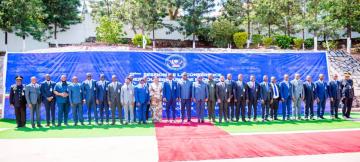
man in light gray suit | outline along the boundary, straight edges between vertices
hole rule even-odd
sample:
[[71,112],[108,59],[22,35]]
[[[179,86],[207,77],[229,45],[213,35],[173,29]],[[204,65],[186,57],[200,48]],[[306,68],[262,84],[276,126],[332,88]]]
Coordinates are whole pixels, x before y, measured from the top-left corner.
[[117,77],[116,75],[112,75],[112,81],[108,86],[107,97],[108,95],[108,103],[110,106],[112,114],[112,121],[111,125],[115,125],[115,114],[117,108],[118,110],[118,117],[120,121],[121,125],[123,123],[122,116],[122,115],[121,96],[121,89],[122,85],[119,81],[118,83]]
[[300,78],[300,74],[295,74],[295,79],[291,81],[292,87],[291,91],[292,91],[293,108],[292,110],[294,119],[297,120],[295,119],[301,120],[301,101],[304,100],[304,86],[303,82]]
[[34,117],[34,113],[36,113],[37,127],[42,127],[41,125],[41,121],[40,117],[41,117],[40,111],[41,99],[41,91],[40,86],[41,85],[37,84],[37,78],[33,76],[32,78],[31,76],[31,83],[26,86],[25,90],[25,94],[26,100],[31,111],[31,122],[32,128],[35,128]]
[[[135,99],[134,92],[134,87],[131,82],[131,80],[130,78],[126,78],[125,83],[121,88],[121,102],[123,106],[125,115],[125,124],[134,122],[134,103]],[[130,120],[129,117],[129,112],[130,114]]]

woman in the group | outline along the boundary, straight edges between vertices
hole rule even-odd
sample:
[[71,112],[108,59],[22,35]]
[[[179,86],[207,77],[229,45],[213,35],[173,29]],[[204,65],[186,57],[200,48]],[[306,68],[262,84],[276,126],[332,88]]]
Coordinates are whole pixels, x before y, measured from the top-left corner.
[[151,99],[150,97],[151,102],[150,105],[152,112],[152,116],[153,122],[161,122],[162,118],[162,109],[163,111],[162,104],[162,88],[163,88],[159,80],[158,76],[154,76],[153,79],[153,83],[151,83],[149,87],[150,95]]

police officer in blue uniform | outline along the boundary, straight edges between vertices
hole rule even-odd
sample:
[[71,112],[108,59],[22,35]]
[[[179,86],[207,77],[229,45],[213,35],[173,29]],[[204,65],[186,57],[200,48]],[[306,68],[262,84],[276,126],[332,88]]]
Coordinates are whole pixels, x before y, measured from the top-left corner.
[[25,127],[26,123],[26,104],[27,104],[25,96],[25,86],[26,85],[22,84],[23,77],[19,75],[15,77],[16,83],[17,84],[12,85],[10,91],[10,103],[11,107],[14,107],[16,120],[17,126],[17,128]]

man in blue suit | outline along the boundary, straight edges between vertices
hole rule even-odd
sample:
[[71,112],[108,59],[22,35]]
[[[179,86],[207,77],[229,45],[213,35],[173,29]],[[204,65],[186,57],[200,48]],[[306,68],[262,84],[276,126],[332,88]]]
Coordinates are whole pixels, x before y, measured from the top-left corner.
[[164,82],[163,87],[163,102],[167,103],[166,104],[166,112],[168,123],[170,123],[170,111],[172,111],[172,115],[173,123],[175,122],[176,114],[176,101],[178,97],[177,81],[173,81],[173,75],[174,74],[170,73],[168,75],[168,80]]
[[232,79],[232,74],[227,74],[227,79],[225,80],[226,92],[228,97],[226,102],[226,106],[228,114],[227,113],[228,120],[235,121],[234,119],[235,115],[234,98],[234,91],[235,83]]
[[145,84],[145,80],[143,77],[140,81],[140,82],[135,88],[135,99],[136,105],[138,108],[138,115],[139,119],[138,123],[141,124],[141,122],[144,124],[146,124],[146,112],[147,104],[148,104],[150,99],[148,87]]
[[198,120],[198,123],[204,123],[204,120],[205,102],[207,102],[208,96],[208,89],[207,85],[203,82],[203,78],[202,76],[198,76],[197,79],[197,81],[193,83],[192,90],[192,96],[193,102],[197,103],[196,104],[196,108]]
[[317,118],[324,119],[326,119],[323,117],[324,113],[326,104],[326,100],[328,96],[327,84],[324,80],[324,75],[322,74],[319,75],[319,80],[315,82],[315,93],[317,104]]
[[81,88],[82,88],[80,83],[78,83],[78,79],[75,75],[74,77],[73,75],[72,82],[69,86],[69,98],[70,104],[72,108],[72,113],[74,122],[74,126],[77,126],[78,121],[80,121],[81,125],[84,125],[83,120],[83,111],[82,96],[82,92]]
[[67,82],[67,78],[66,75],[62,75],[61,77],[61,81],[55,84],[54,93],[56,96],[56,101],[58,108],[58,127],[61,126],[61,125],[64,120],[65,125],[68,126],[68,120],[69,108],[70,104],[69,104],[68,85],[71,84]]
[[109,109],[107,93],[109,81],[105,80],[105,76],[104,74],[100,74],[100,79],[96,84],[96,103],[99,108],[100,114],[100,118],[101,126],[103,123],[104,112],[105,110],[106,123],[109,124]]
[[187,115],[187,121],[190,122],[191,122],[191,100],[192,94],[191,96],[192,86],[192,82],[188,80],[186,71],[183,73],[182,74],[182,78],[178,83],[178,95],[181,101],[181,113],[182,123],[184,122],[185,116],[185,109],[186,107]]
[[306,82],[304,84],[304,93],[305,111],[305,119],[308,120],[310,114],[310,119],[312,119],[313,121],[314,113],[313,106],[315,98],[315,85],[312,81],[311,75],[306,77]]
[[289,120],[291,115],[291,110],[292,94],[291,92],[292,86],[289,81],[289,75],[287,74],[284,75],[284,79],[280,84],[280,93],[282,104],[282,110],[283,120]]
[[339,103],[340,103],[342,91],[341,93],[341,83],[338,79],[338,75],[334,73],[333,80],[329,82],[328,89],[330,99],[331,111],[331,118],[334,119],[334,118],[339,119],[338,114]]
[[83,102],[87,104],[86,105],[88,110],[88,117],[89,125],[91,125],[91,111],[94,111],[94,115],[96,124],[98,124],[98,114],[97,112],[95,100],[96,100],[96,81],[92,79],[92,77],[91,73],[87,73],[86,75],[87,79],[82,83],[83,95]]
[[240,74],[238,76],[238,81],[235,82],[234,90],[234,100],[236,104],[236,113],[235,117],[237,122],[238,122],[240,117],[240,112],[241,114],[241,118],[242,122],[246,122],[245,117],[245,107],[247,99],[247,95],[248,89],[247,85],[243,80],[243,76],[244,75]]
[[257,119],[257,107],[260,94],[260,85],[256,82],[254,74],[250,76],[250,80],[247,84],[248,88],[248,118],[249,122],[251,118],[252,112],[254,112],[253,121],[256,121]]
[[268,119],[270,107],[271,94],[271,90],[268,81],[268,76],[266,75],[263,76],[263,81],[260,85],[260,96],[262,111],[262,121],[269,121]]
[[46,114],[46,119],[47,125],[45,126],[50,126],[50,119],[53,127],[54,125],[55,127],[55,96],[53,92],[54,88],[56,83],[52,81],[49,74],[46,74],[45,77],[45,81],[41,83],[41,88],[42,102],[44,103]]

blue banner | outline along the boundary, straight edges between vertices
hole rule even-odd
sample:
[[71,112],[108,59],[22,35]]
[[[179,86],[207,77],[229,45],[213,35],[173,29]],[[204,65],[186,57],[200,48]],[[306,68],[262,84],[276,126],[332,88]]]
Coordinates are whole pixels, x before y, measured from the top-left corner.
[[[312,52],[276,53],[211,53],[181,52],[143,52],[125,51],[117,52],[109,51],[105,52],[91,51],[85,51],[83,52],[36,53],[8,53],[7,69],[6,74],[6,93],[8,96],[11,85],[15,83],[14,77],[21,74],[24,78],[23,83],[28,85],[31,76],[36,76],[39,82],[44,81],[44,75],[48,73],[52,76],[52,80],[59,81],[61,75],[65,74],[70,78],[75,75],[79,78],[79,82],[85,80],[85,75],[88,71],[93,74],[93,78],[97,80],[102,72],[109,81],[113,74],[118,75],[119,80],[123,82],[125,77],[130,74],[134,75],[134,83],[136,84],[143,75],[148,75],[150,83],[153,75],[160,75],[160,81],[164,81],[167,73],[174,73],[176,78],[179,80],[182,72],[187,72],[192,82],[199,75],[207,76],[208,73],[213,73],[217,81],[220,75],[232,74],[235,81],[238,74],[243,74],[245,81],[249,80],[250,75],[255,75],[258,82],[262,82],[262,75],[275,76],[280,83],[284,74],[289,74],[292,80],[295,73],[301,74],[303,80],[308,74],[316,80],[320,73],[325,74],[327,80],[328,73],[326,56],[326,52]],[[4,117],[8,119],[14,119],[15,117],[13,108],[10,108],[8,98],[6,97]],[[45,109],[41,107],[42,119],[45,119]],[[86,117],[87,111],[84,104],[84,116]],[[178,117],[180,112],[176,112]],[[281,112],[281,105],[279,112]],[[195,109],[193,113],[195,116]]]

